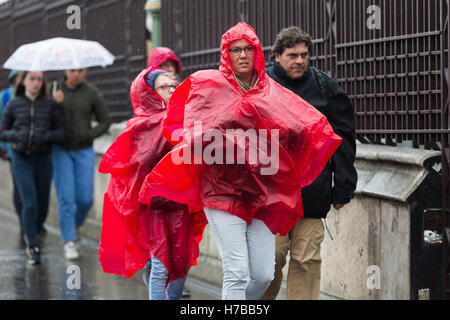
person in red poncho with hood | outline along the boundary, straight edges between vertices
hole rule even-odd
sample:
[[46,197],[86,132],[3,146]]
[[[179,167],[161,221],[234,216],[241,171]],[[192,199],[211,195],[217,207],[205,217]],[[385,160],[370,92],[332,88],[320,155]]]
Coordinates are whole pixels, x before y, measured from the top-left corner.
[[163,135],[177,146],[157,164],[146,178],[141,188],[140,199],[141,203],[148,203],[156,196],[162,196],[173,201],[187,204],[191,213],[203,208],[222,259],[223,273],[222,299],[260,299],[274,276],[275,233],[285,235],[303,215],[300,189],[313,181],[319,174],[342,139],[335,134],[324,116],[312,106],[268,77],[265,72],[265,62],[261,44],[253,28],[242,21],[228,30],[222,37],[221,48],[221,62],[219,70],[207,70],[196,72],[185,80],[177,89],[170,100],[168,113],[163,126]]
[[100,173],[111,173],[111,178],[104,196],[104,201],[99,258],[104,271],[130,277],[147,263],[150,251],[153,260],[149,287],[149,296],[151,300],[177,299],[181,297],[186,275],[190,267],[195,263],[199,253],[198,245],[206,222],[203,215],[189,214],[186,206],[160,197],[154,197],[149,205],[141,205],[138,200],[138,194],[145,177],[162,157],[173,147],[162,135],[162,121],[167,111],[166,106],[177,84],[171,75],[158,67],[153,66],[142,71],[133,82],[130,93],[134,110],[134,118],[128,121],[125,129],[103,156],[99,168]]
[[173,52],[170,48],[164,47],[155,47],[151,52],[148,58],[147,63],[147,67],[154,66],[158,66],[163,69],[174,75],[178,81],[181,76],[181,64],[179,59]]

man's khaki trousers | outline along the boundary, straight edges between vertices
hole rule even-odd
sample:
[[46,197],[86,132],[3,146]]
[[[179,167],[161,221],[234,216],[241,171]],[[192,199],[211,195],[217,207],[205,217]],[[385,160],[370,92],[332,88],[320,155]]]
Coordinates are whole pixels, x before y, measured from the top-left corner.
[[290,252],[290,259],[287,278],[287,300],[313,300],[319,298],[320,288],[321,262],[320,247],[324,237],[324,227],[321,219],[309,218],[301,218],[291,231],[284,238],[277,234],[276,241],[276,251],[275,255],[276,261],[275,272],[275,276],[269,287],[261,299],[266,300],[274,300],[280,289],[283,277],[282,270],[286,263],[286,257],[289,250]]

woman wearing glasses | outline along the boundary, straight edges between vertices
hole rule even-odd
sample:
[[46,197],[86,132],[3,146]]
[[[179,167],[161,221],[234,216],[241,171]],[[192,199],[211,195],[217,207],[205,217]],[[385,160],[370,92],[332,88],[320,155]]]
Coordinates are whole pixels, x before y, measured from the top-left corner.
[[[264,54],[259,39],[251,26],[242,22],[231,28],[222,36],[221,51],[221,62],[219,70],[206,70],[197,72],[186,79],[177,89],[171,99],[167,116],[164,122],[163,134],[178,146],[154,167],[142,186],[140,198],[143,203],[149,203],[155,195],[186,204],[191,208],[203,207],[222,259],[223,275],[222,299],[260,299],[273,278],[275,261],[275,233],[285,235],[302,216],[301,187],[310,183],[317,177],[341,140],[334,132],[324,116],[301,98],[276,83],[266,75]],[[181,149],[185,152],[194,149],[194,162],[174,162],[172,156]],[[213,162],[204,154],[214,156]],[[201,164],[198,159],[202,150]],[[220,157],[224,151],[227,157]],[[216,147],[212,148],[211,139]]]
[[[111,146],[103,157],[99,167],[101,173],[111,173],[111,178],[104,199],[101,236],[99,256],[104,271],[130,277],[137,271],[143,268],[147,262],[151,252],[152,264],[149,287],[149,296],[151,300],[180,299],[187,273],[199,254],[198,246],[206,221],[194,223],[194,219],[202,219],[202,216],[190,215],[186,205],[174,202],[161,197],[156,197],[147,205],[141,205],[138,198],[139,192],[145,177],[160,160],[172,149],[172,145],[162,136],[162,123],[167,111],[167,105],[177,85],[170,73],[155,66],[142,71],[133,82],[130,93],[134,110],[134,118],[127,122],[127,127]],[[201,227],[194,230],[194,226]]]

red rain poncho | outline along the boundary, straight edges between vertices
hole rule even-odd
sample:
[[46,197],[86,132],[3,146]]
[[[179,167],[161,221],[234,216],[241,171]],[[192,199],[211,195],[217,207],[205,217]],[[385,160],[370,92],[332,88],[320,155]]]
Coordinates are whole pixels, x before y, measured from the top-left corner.
[[151,67],[141,72],[134,81],[130,91],[135,117],[128,121],[125,130],[117,138],[102,158],[99,168],[100,173],[111,173],[111,178],[104,196],[101,237],[99,251],[99,259],[104,271],[130,277],[138,270],[143,268],[149,258],[150,251],[169,269],[169,282],[180,277],[185,277],[190,267],[194,264],[199,253],[198,245],[206,222],[202,212],[190,216],[185,205],[177,203],[161,198],[153,198],[151,205],[141,205],[138,200],[138,194],[145,177],[162,157],[173,147],[162,135],[162,121],[167,111],[160,96],[145,83],[144,75],[158,67]]
[[[177,129],[184,128],[183,141],[159,162],[147,177],[141,189],[140,196],[141,203],[149,203],[152,197],[160,196],[182,203],[186,203],[193,212],[205,206],[224,210],[240,217],[249,223],[255,218],[261,219],[273,233],[286,234],[303,215],[300,188],[309,184],[319,175],[332,154],[340,144],[341,138],[334,133],[326,118],[312,106],[292,92],[278,84],[266,75],[264,56],[261,45],[253,28],[245,23],[239,23],[226,32],[222,37],[220,70],[199,71],[187,78],[176,90],[172,96],[164,126],[163,134],[175,144],[182,139],[176,139]],[[279,170],[275,174],[261,175],[261,169],[268,166],[260,162],[256,163],[250,161],[250,150],[248,145],[232,142],[237,149],[246,148],[245,164],[200,164],[172,161],[172,157],[184,146],[183,153],[196,148],[194,143],[202,140],[201,135],[212,129],[219,130],[224,141],[224,146],[228,143],[226,130],[238,128],[245,130],[254,129],[279,130],[279,144],[268,139],[269,145],[265,150],[270,150],[272,146],[278,147]],[[259,81],[257,85],[244,94],[233,76],[229,50],[230,43],[244,38],[256,48],[255,65]],[[202,124],[202,132],[194,132],[195,120]],[[206,151],[209,145],[209,141],[202,141],[202,152]],[[194,159],[203,156],[196,153]],[[259,147],[259,152],[265,152]]]
[[181,74],[181,64],[179,58],[174,54],[172,50],[166,47],[155,47],[151,52],[148,58],[147,65],[147,67],[153,66],[151,65],[159,66],[169,60],[175,61],[177,69],[177,74]]

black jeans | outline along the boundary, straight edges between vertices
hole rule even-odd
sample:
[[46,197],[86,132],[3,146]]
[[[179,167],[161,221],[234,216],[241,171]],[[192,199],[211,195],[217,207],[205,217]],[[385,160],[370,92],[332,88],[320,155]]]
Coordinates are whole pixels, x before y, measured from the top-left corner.
[[37,234],[38,230],[38,226],[42,226],[47,217],[48,211],[50,191],[52,176],[52,167],[50,155],[32,155],[28,156],[18,152],[13,151],[12,162],[13,172],[22,202],[21,218],[26,241],[28,246],[38,245],[38,239]]

